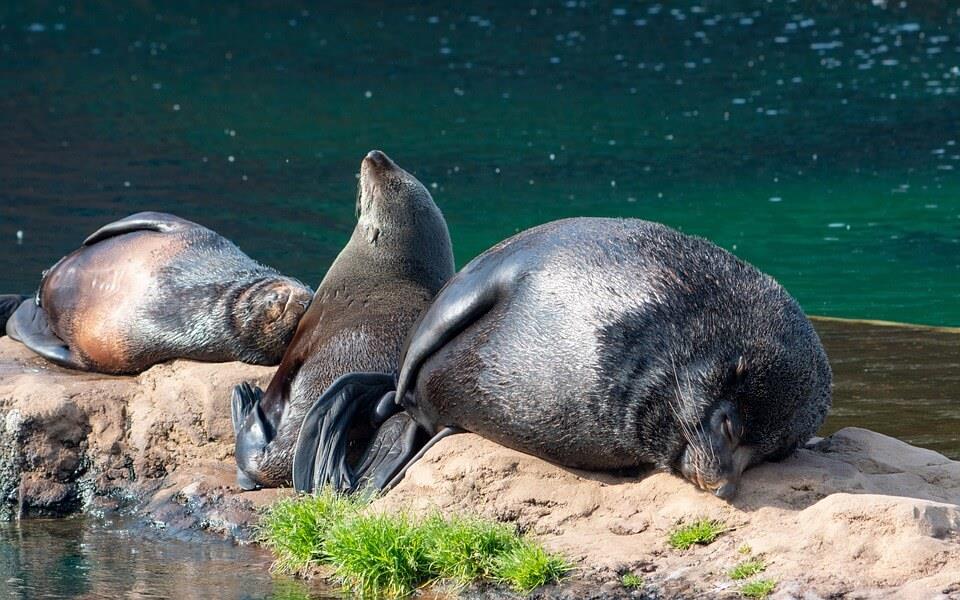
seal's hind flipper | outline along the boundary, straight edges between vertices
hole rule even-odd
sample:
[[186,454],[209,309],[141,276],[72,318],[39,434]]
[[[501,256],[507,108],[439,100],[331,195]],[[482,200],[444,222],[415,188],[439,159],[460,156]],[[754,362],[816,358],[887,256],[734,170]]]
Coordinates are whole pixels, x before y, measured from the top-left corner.
[[388,491],[398,484],[403,478],[409,468],[419,460],[439,441],[451,435],[464,432],[465,430],[455,427],[445,427],[435,435],[414,454],[411,452],[407,456],[400,455],[395,462],[395,467],[394,474],[386,483],[381,485],[379,489],[383,491]]
[[24,300],[6,323],[6,331],[8,336],[22,343],[36,353],[50,361],[63,367],[82,370],[88,370],[66,343],[55,334],[50,327],[45,311],[32,300]]
[[309,492],[328,484],[340,491],[352,491],[356,488],[357,478],[347,461],[347,446],[352,423],[358,414],[370,414],[383,395],[391,391],[394,385],[393,375],[384,373],[351,373],[338,378],[315,402],[303,420],[294,449],[293,472],[293,483],[296,491]]
[[89,246],[106,239],[116,236],[137,231],[154,231],[162,233],[166,233],[180,230],[195,226],[194,224],[172,214],[156,212],[140,212],[103,226],[84,240],[83,246]]
[[17,309],[21,303],[26,299],[22,296],[18,295],[0,295],[0,336],[4,335],[7,321]]
[[409,461],[423,444],[425,432],[406,412],[400,412],[387,419],[380,427],[366,450],[356,470],[355,489],[370,492],[380,492]]

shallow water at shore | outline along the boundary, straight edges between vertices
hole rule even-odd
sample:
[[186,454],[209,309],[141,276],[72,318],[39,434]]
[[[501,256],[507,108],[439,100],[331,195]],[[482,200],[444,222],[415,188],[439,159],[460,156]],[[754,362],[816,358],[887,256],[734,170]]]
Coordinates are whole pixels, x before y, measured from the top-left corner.
[[38,598],[67,599],[161,598],[247,600],[301,600],[342,597],[330,589],[289,578],[270,576],[271,554],[257,547],[238,546],[205,534],[200,541],[177,539],[118,515],[112,515],[104,519],[89,517],[26,520],[14,523],[0,523],[0,597],[27,600]]
[[830,359],[834,380],[834,402],[821,434],[826,435],[847,426],[871,429],[941,453],[955,460],[960,460],[960,330],[952,330],[852,321],[815,319],[814,323]]

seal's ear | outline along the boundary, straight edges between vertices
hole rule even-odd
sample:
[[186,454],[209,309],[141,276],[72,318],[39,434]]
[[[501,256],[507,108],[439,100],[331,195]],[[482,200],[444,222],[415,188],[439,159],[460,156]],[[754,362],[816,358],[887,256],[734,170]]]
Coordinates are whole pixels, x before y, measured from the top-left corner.
[[736,364],[734,374],[736,383],[742,382],[746,375],[747,371],[747,362],[745,357],[741,354],[738,358]]
[[728,389],[735,390],[744,380],[747,373],[747,362],[744,356],[740,353],[736,358],[728,363],[728,369],[725,374],[724,386]]

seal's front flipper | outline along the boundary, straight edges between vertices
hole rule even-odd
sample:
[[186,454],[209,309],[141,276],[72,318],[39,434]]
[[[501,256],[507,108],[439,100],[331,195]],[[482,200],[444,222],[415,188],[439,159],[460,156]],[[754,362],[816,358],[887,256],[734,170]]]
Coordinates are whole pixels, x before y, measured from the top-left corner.
[[23,301],[6,323],[6,331],[8,336],[22,343],[37,354],[54,363],[63,367],[81,370],[89,370],[67,344],[52,331],[45,311],[32,299]]
[[260,407],[260,402],[263,396],[263,389],[244,382],[234,387],[231,399],[231,418],[236,440],[235,458],[237,463],[237,481],[242,490],[254,490],[261,486],[246,472],[245,467],[250,468],[249,458],[259,456],[276,435],[270,423],[264,416]]
[[106,239],[116,236],[137,231],[154,231],[162,233],[167,233],[197,226],[172,214],[156,212],[140,212],[103,226],[84,240],[83,246],[89,246]]
[[4,335],[7,321],[17,309],[21,303],[26,299],[22,296],[18,295],[0,295],[0,336]]
[[356,486],[356,476],[347,461],[347,449],[351,427],[357,415],[370,414],[383,395],[394,388],[394,379],[392,375],[383,373],[351,373],[338,378],[315,402],[302,422],[294,450],[293,471],[293,482],[296,491],[309,492],[328,484],[340,491],[352,491]]

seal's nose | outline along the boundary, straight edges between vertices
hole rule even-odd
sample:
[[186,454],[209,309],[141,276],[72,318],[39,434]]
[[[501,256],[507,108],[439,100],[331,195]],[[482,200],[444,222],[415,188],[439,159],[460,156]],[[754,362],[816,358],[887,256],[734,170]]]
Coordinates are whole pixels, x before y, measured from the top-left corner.
[[737,489],[737,485],[732,482],[727,482],[715,490],[715,495],[720,498],[724,500],[730,500],[736,495]]
[[386,154],[379,150],[371,150],[366,156],[364,160],[370,162],[374,166],[380,169],[386,169],[394,166],[393,162]]

